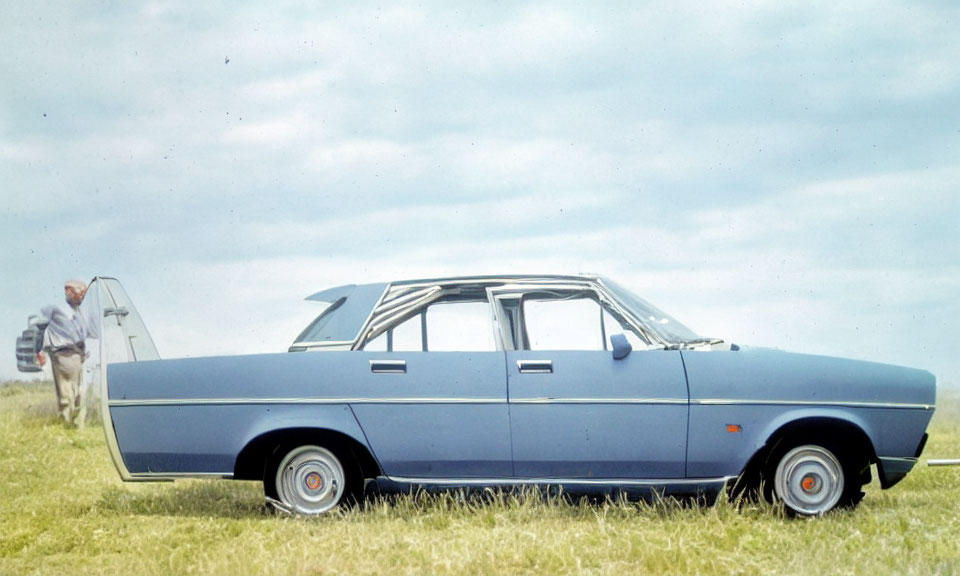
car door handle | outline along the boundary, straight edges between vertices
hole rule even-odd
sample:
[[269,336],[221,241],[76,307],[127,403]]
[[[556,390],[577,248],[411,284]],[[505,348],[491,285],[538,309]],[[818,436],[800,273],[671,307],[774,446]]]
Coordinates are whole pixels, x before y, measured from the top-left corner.
[[517,363],[519,372],[525,374],[536,374],[553,373],[552,360],[518,360]]
[[391,373],[406,374],[406,364],[405,360],[369,360],[371,373]]

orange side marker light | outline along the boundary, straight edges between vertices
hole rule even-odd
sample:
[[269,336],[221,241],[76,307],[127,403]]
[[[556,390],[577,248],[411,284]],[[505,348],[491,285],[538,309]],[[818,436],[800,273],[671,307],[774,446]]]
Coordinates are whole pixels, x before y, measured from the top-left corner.
[[727,424],[726,429],[728,433],[738,433],[742,432],[742,426],[737,424]]

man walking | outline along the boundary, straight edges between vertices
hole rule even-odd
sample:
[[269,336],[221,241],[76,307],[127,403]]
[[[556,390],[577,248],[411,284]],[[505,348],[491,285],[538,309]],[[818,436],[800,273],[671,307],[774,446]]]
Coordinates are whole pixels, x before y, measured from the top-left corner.
[[80,281],[67,281],[64,286],[66,302],[69,306],[69,310],[53,305],[42,308],[40,312],[50,320],[45,330],[43,340],[43,349],[37,355],[37,360],[41,366],[45,364],[44,350],[49,355],[57,394],[59,413],[67,424],[73,424],[82,429],[85,423],[86,407],[81,394],[82,386],[83,363],[86,356],[85,341],[89,332],[85,319],[79,311],[79,307],[86,293],[87,285]]

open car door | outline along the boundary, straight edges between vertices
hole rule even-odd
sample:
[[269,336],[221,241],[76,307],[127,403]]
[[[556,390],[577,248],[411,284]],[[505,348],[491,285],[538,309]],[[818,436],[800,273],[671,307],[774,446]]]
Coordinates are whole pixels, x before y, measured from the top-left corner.
[[108,444],[113,444],[110,448],[111,455],[115,458],[119,456],[108,403],[107,365],[114,363],[160,359],[156,347],[141,317],[120,282],[114,278],[97,276],[92,279],[80,309],[87,321],[90,332],[87,349],[91,352],[86,364],[85,380],[93,386],[100,400],[100,410]]

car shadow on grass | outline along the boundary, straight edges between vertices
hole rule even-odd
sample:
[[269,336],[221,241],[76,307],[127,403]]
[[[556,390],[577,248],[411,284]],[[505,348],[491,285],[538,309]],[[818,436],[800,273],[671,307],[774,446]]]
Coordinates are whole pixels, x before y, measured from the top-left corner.
[[268,515],[260,485],[256,483],[207,480],[184,480],[174,483],[112,486],[104,490],[95,506],[96,510],[106,514],[160,516],[246,518]]
[[[277,511],[266,504],[260,484],[255,482],[233,482],[213,480],[183,480],[175,483],[114,486],[104,489],[93,509],[102,514],[194,517],[252,518],[274,515]],[[545,506],[549,507],[596,508],[611,504],[620,505],[629,504],[665,513],[685,508],[705,506],[705,502],[695,499],[652,499],[623,495],[611,498],[610,494],[568,493],[552,489],[527,488],[499,490],[484,489],[422,490],[391,492],[368,489],[360,501],[327,515],[363,513],[365,509],[389,506],[396,513],[429,511],[438,508],[458,508],[462,510],[481,510],[486,507]]]
[[[665,497],[651,492],[576,491],[570,492],[554,487],[484,488],[422,489],[383,491],[369,484],[360,501],[327,513],[322,517],[336,517],[390,509],[388,514],[402,516],[454,510],[469,514],[498,509],[532,508],[577,511],[586,511],[612,507],[645,515],[667,517],[693,510],[705,511],[718,508],[737,510],[736,514],[776,514],[776,509],[768,504],[740,500],[732,502],[723,494],[718,497]],[[174,483],[158,483],[111,486],[103,490],[93,510],[106,515],[134,515],[181,517],[260,518],[269,516],[288,517],[286,513],[266,503],[260,483],[216,480],[181,480]]]

